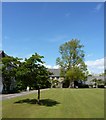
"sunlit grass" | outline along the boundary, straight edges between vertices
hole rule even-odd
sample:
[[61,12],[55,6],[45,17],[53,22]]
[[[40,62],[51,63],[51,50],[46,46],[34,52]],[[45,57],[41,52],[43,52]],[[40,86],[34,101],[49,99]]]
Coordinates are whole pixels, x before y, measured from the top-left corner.
[[46,91],[42,91],[41,94],[41,103],[39,106],[36,102],[37,94],[31,94],[3,101],[3,117],[6,118],[103,118],[104,116],[104,89],[71,89],[65,88],[61,89],[57,88],[59,89],[51,89]]

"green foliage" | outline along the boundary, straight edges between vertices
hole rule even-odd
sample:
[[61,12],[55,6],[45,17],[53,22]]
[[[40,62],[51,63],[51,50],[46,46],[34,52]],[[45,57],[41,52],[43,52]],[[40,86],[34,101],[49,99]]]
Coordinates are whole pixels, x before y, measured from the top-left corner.
[[[5,92],[10,92],[11,83],[14,82],[15,77],[16,79],[16,74],[18,66],[20,63],[20,59],[16,57],[16,58],[9,56],[5,56],[7,57],[3,57],[2,60],[2,74],[3,82],[2,80],[3,84],[3,85]],[[14,89],[14,86],[13,87]]]
[[21,91],[22,90],[26,90],[27,86],[32,87],[34,89],[46,88],[46,87],[50,86],[50,82],[48,81],[49,75],[49,71],[45,68],[43,64],[44,62],[42,60],[43,56],[40,56],[40,55],[36,53],[29,58],[22,62],[20,61],[21,59],[8,56],[2,58],[2,70],[3,82],[4,90],[8,91],[8,92],[10,91],[11,83],[15,81],[14,80],[15,78],[16,88],[16,89]]
[[73,67],[71,70],[67,70],[66,74],[66,78],[73,81],[78,80],[85,80],[86,78],[85,74],[84,74],[82,70],[81,72],[81,69],[77,67]]
[[52,80],[52,87],[55,88],[58,86],[59,81],[57,79],[53,79],[55,80]]
[[82,49],[80,49],[84,46],[82,45],[80,45],[80,41],[76,39],[72,39],[71,41],[65,43],[60,46],[59,51],[61,55],[61,59],[60,57],[57,58],[56,63],[58,64],[62,67],[70,69],[72,67],[80,64],[81,67],[81,64],[85,64],[83,63],[84,53]]
[[25,59],[25,60],[21,65],[19,68],[17,73],[17,77],[22,80],[23,84],[25,84],[25,86],[28,86],[33,87],[37,89],[39,88],[46,87],[46,83],[47,84],[49,83],[47,82],[49,77],[49,73],[47,69],[48,68],[43,67],[45,66],[41,64],[45,63],[41,60],[43,57],[44,56],[41,56],[36,53],[29,58],[30,59]]
[[67,80],[68,78],[71,82],[77,80],[85,80],[88,74],[87,67],[87,65],[85,65],[84,58],[85,55],[83,50],[82,49],[84,46],[80,44],[80,41],[76,39],[72,39],[71,41],[65,43],[60,46],[59,50],[61,57],[58,57],[56,60],[56,64],[60,66],[61,70],[60,74],[62,74],[60,75],[66,77]]

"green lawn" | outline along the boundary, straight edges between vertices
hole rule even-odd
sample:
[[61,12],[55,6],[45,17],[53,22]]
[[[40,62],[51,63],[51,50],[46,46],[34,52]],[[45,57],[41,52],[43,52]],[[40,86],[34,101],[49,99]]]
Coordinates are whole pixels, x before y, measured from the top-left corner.
[[59,89],[51,89],[46,91],[42,91],[41,94],[41,105],[36,104],[36,100],[33,99],[37,98],[37,94],[31,94],[24,96],[18,97],[3,101],[3,118],[104,118],[104,89],[71,89],[65,88],[61,89],[57,88]]

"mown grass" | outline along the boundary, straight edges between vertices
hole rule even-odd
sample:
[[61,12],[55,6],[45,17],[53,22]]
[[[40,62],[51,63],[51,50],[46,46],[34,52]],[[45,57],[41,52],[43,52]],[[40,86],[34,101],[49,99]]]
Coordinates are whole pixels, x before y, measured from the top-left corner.
[[59,89],[51,89],[46,91],[42,91],[41,94],[41,99],[40,104],[39,106],[36,102],[37,94],[31,94],[3,101],[3,118],[104,118],[104,89],[71,89],[65,88],[61,89],[57,88]]

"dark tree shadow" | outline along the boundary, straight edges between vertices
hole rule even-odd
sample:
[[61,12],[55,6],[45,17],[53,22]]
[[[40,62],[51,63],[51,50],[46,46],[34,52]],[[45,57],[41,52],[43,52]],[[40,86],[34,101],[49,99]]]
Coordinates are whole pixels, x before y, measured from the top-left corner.
[[41,100],[40,101],[40,105],[49,106],[54,106],[58,104],[59,104],[61,103],[51,99],[43,99]]
[[20,100],[13,103],[18,104],[18,103],[21,104],[25,103],[30,104],[38,104],[38,105],[51,107],[56,105],[59,104],[60,104],[60,103],[54,100],[50,99],[41,99],[39,103],[38,102],[36,99],[22,99],[24,100]]

